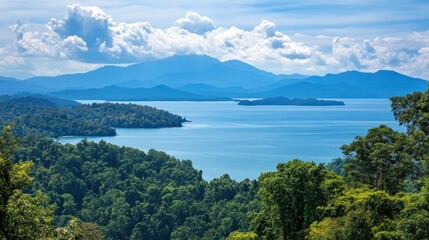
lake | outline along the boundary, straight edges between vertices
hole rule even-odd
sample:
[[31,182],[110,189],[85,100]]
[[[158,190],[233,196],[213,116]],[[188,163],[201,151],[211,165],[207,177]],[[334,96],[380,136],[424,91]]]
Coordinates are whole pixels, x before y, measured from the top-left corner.
[[[351,142],[356,135],[364,135],[368,129],[384,124],[398,130],[402,129],[394,120],[393,115],[390,110],[390,101],[386,99],[334,99],[346,102],[344,106],[240,106],[233,102],[131,102],[136,104],[147,105],[170,111],[192,121],[184,124],[183,128],[137,129],[117,129],[117,136],[109,137],[88,137],[89,140],[98,142],[102,139],[113,144],[138,148],[146,151],[152,148],[163,151],[179,159],[191,159],[195,168],[202,170],[204,178],[208,180],[218,177],[226,173],[236,180],[247,178],[253,179],[258,177],[261,172],[271,171],[275,170],[277,163],[297,158],[318,163],[328,163],[334,158],[343,156],[340,147]],[[61,143],[76,143],[80,141],[81,137],[61,138]],[[83,103],[102,102],[100,101],[79,101]]]

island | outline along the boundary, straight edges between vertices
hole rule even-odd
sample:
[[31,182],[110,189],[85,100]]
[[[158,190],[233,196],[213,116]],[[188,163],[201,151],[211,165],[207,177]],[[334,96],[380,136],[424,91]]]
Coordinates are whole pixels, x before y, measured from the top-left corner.
[[341,101],[329,100],[320,100],[313,98],[295,98],[279,97],[275,97],[273,98],[269,98],[254,100],[240,100],[238,101],[238,105],[250,106],[265,105],[284,105],[305,106],[343,106],[346,104],[345,103]]
[[75,101],[60,99],[47,96],[35,95],[37,96],[6,96],[0,97],[0,117],[0,128],[12,123],[16,123],[15,134],[22,136],[32,134],[53,137],[55,138],[65,136],[115,136],[116,132],[115,128],[151,128],[182,127],[182,123],[189,121],[179,116],[160,109],[135,104],[103,103],[81,104]]

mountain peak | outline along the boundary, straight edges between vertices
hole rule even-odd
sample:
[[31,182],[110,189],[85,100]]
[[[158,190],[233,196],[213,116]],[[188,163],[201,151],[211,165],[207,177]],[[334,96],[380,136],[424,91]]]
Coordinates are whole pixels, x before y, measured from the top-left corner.
[[409,77],[405,75],[392,70],[378,70],[378,71],[374,73],[377,75],[385,76],[396,77]]
[[181,60],[185,59],[200,60],[211,61],[216,62],[220,62],[219,60],[210,56],[203,54],[202,55],[196,54],[186,54],[180,55],[182,54],[177,54],[170,57],[164,59],[164,60],[169,59],[174,59]]
[[173,55],[169,57],[152,61],[146,62],[142,62],[135,65],[142,65],[156,63],[161,63],[178,64],[182,66],[186,65],[187,64],[193,65],[194,64],[216,64],[221,62],[218,59],[211,57],[207,55],[185,54],[183,55]]
[[157,85],[149,89],[165,90],[173,90],[173,89],[164,84],[159,84],[161,85]]

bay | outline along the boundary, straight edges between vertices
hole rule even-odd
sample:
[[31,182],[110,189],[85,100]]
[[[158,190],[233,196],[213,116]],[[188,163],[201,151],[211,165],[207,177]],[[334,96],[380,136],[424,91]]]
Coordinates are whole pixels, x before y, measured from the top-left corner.
[[[326,163],[337,157],[342,157],[340,147],[351,142],[356,135],[364,135],[369,128],[385,124],[397,130],[402,130],[394,120],[393,115],[390,110],[390,101],[386,99],[333,99],[345,102],[346,106],[240,106],[233,102],[130,102],[137,104],[153,106],[185,117],[193,122],[184,123],[183,128],[137,129],[117,129],[117,136],[109,137],[87,137],[88,140],[97,142],[103,140],[117,145],[133,147],[146,151],[152,149],[163,151],[179,159],[188,159],[192,160],[194,167],[203,171],[203,177],[208,180],[227,174],[238,181],[247,178],[253,179],[257,178],[261,172],[273,171],[278,163],[297,158],[318,163]],[[61,143],[78,143],[83,137],[68,137],[59,139]],[[99,101],[79,101],[83,103],[101,102]]]

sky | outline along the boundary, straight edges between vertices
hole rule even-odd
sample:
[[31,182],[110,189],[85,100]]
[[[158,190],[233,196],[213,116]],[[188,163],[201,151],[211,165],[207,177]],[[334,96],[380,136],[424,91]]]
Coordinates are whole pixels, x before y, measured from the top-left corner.
[[46,76],[89,71],[105,65],[124,65],[164,58],[177,54],[204,54],[223,60],[238,59],[270,72],[288,74],[322,75],[350,70],[372,72],[383,69],[396,71],[411,76],[429,80],[429,0],[410,0],[404,1],[392,0],[294,1],[288,0],[274,1],[237,0],[233,1],[219,0],[192,1],[188,0],[163,1],[155,0],[132,1],[128,0],[100,1],[0,0],[0,76],[9,76],[22,79],[34,76]]

